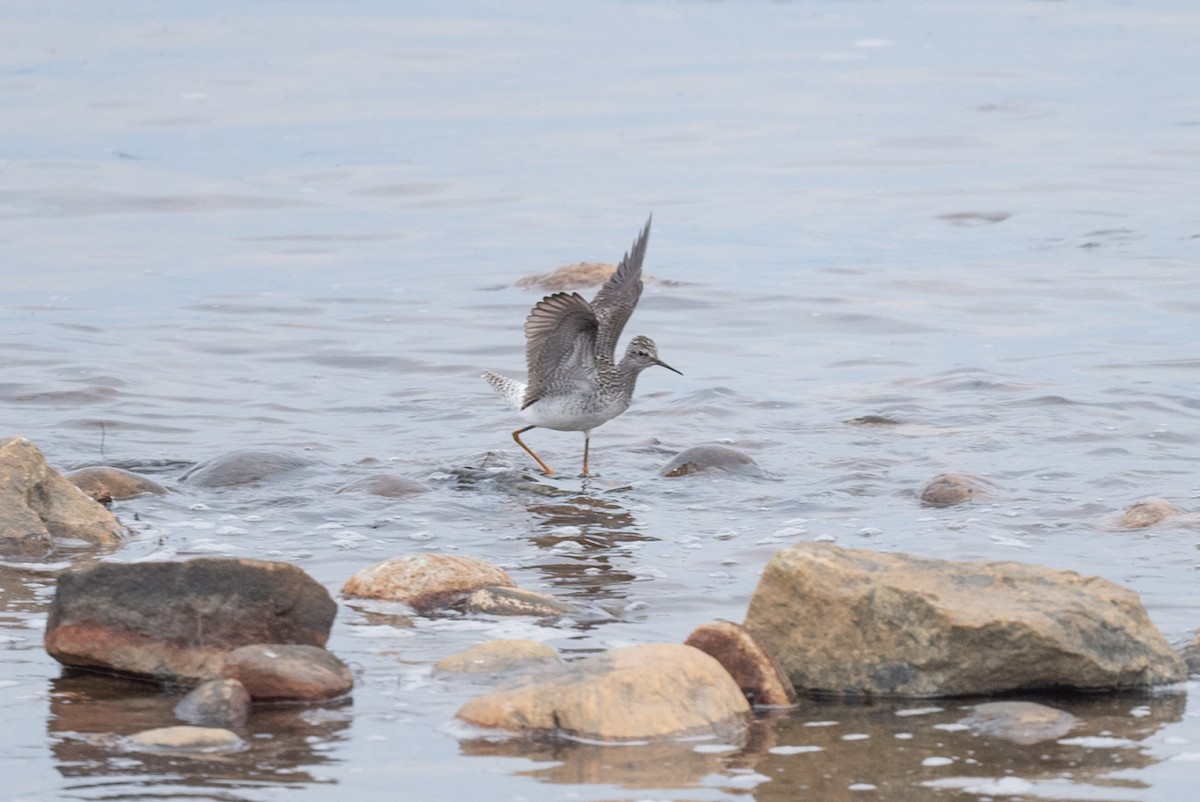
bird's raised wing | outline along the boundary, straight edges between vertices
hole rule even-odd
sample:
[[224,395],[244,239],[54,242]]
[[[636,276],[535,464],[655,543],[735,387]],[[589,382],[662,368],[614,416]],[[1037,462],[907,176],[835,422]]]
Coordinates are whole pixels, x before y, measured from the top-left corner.
[[527,367],[528,371],[527,388],[522,408],[527,407],[539,399],[557,382],[595,377],[596,338],[598,326],[597,317],[591,305],[577,293],[555,293],[544,298],[533,308],[525,322]]
[[591,305],[598,323],[596,346],[596,355],[612,360],[617,342],[626,323],[636,307],[642,291],[642,265],[646,251],[651,224],[651,216],[630,250],[623,258],[617,270],[601,288]]

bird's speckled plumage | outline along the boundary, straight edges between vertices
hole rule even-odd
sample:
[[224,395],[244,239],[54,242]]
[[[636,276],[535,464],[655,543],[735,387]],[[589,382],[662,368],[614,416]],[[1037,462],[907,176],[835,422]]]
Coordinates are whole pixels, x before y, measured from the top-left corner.
[[658,359],[655,343],[644,335],[632,338],[620,363],[614,361],[615,346],[642,293],[642,269],[651,223],[649,219],[636,242],[590,304],[577,293],[558,292],[544,297],[532,309],[525,323],[528,381],[526,385],[488,370],[482,375],[496,391],[529,425],[512,433],[517,443],[532,456],[547,473],[554,473],[518,436],[534,427],[585,432],[583,474],[588,474],[588,449],[591,430],[624,412],[629,406],[639,372],[655,364],[679,372]]

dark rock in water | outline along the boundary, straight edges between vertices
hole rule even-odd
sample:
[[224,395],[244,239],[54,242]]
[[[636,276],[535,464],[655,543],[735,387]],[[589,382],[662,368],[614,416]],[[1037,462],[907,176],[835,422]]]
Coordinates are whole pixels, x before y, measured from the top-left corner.
[[849,425],[866,426],[896,426],[901,425],[901,421],[897,419],[881,415],[872,414],[846,420],[845,423]]
[[620,741],[700,735],[727,737],[744,728],[749,706],[736,683],[715,659],[694,648],[677,644],[647,644],[619,649],[565,664],[562,668],[535,675],[534,681],[519,687],[496,691],[470,700],[459,709],[457,717],[476,726],[503,729],[533,736],[555,735],[611,741]]
[[190,684],[220,676],[226,654],[237,647],[257,643],[291,643],[320,646],[326,644],[337,606],[325,588],[296,566],[284,563],[224,558],[201,558],[185,562],[107,563],[61,575],[50,610],[44,641],[48,653],[64,665],[123,673],[162,681]]
[[94,545],[112,545],[119,542],[124,529],[111,512],[84,493],[48,464],[37,446],[25,438],[13,437],[0,441],[0,540],[16,549],[48,548],[61,539],[77,540]]
[[466,674],[515,675],[560,666],[563,662],[554,649],[540,642],[524,639],[500,639],[481,643],[465,651],[442,659],[433,668],[439,673]]
[[353,688],[353,678],[348,666],[327,650],[314,646],[264,643],[241,647],[227,654],[222,674],[228,679],[237,680],[243,684],[254,701],[322,701],[344,696]]
[[1137,594],[1104,579],[1051,568],[1011,562],[953,562],[809,543],[782,549],[769,560],[751,600],[745,625],[777,661],[797,689],[847,695],[928,696],[978,695],[1037,688],[1091,690],[1140,689],[1184,680],[1187,668],[1148,617]]
[[338,489],[336,493],[367,493],[373,495],[390,498],[397,498],[426,492],[427,488],[419,482],[404,477],[392,475],[377,475],[356,480]]
[[930,481],[922,490],[920,494],[920,500],[923,505],[941,507],[950,506],[971,500],[983,492],[983,487],[963,476],[954,474],[942,474]]
[[226,729],[220,728],[180,725],[143,731],[123,739],[124,746],[129,750],[174,753],[199,752],[206,753],[236,751],[245,748],[246,744],[237,734]]
[[968,727],[974,734],[998,738],[1022,745],[1027,745],[1060,739],[1082,723],[1076,717],[1059,709],[1036,703],[1017,701],[1004,701],[975,705],[972,714],[958,722]]
[[250,696],[243,683],[233,679],[221,679],[204,682],[195,688],[178,702],[174,710],[175,716],[179,719],[193,725],[207,727],[240,728],[245,724],[250,706]]
[[397,557],[364,568],[357,572],[343,585],[342,592],[344,596],[406,602],[422,612],[437,609],[457,602],[474,591],[487,586],[516,587],[505,571],[480,559],[464,555],[420,554]]
[[787,707],[796,704],[795,689],[770,655],[744,626],[731,622],[719,621],[700,626],[689,635],[684,644],[697,648],[715,658],[728,672],[739,686],[750,704],[758,706]]
[[682,452],[675,457],[660,471],[661,475],[668,477],[678,477],[716,470],[742,475],[760,477],[764,475],[752,458],[738,450],[727,446],[714,444],[692,447]]
[[103,503],[115,500],[124,500],[147,494],[163,495],[167,493],[166,489],[149,479],[119,468],[108,466],[93,466],[79,469],[66,474],[66,478],[90,497]]
[[568,615],[576,612],[578,608],[574,605],[549,595],[519,588],[499,586],[489,586],[475,590],[462,600],[461,606],[470,612],[498,615],[520,615],[546,617]]
[[1126,509],[1119,520],[1118,525],[1123,528],[1146,528],[1182,514],[1183,510],[1163,499],[1149,499],[1134,503]]
[[316,461],[292,453],[255,450],[247,450],[227,453],[198,464],[181,477],[181,481],[201,487],[226,487],[243,485],[273,478],[316,465]]

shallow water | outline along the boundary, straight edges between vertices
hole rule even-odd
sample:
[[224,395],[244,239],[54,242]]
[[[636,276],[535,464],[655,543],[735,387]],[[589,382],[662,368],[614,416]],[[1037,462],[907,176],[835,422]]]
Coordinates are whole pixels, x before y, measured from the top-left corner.
[[[1028,748],[956,730],[963,702],[847,704],[820,701],[757,721],[743,742],[621,747],[477,741],[452,723],[454,710],[479,687],[432,677],[432,662],[489,637],[535,637],[570,655],[639,642],[676,641],[712,618],[741,619],[762,565],[779,546],[807,540],[941,557],[1025,560],[1100,575],[1139,591],[1155,623],[1177,644],[1200,627],[1195,525],[1120,532],[1110,524],[1128,503],[1157,496],[1196,512],[1200,198],[1194,6],[1166,0],[1128,3],[743,3],[383,4],[210,3],[196,9],[129,4],[7,9],[0,59],[1,433],[32,438],[60,468],[109,462],[142,471],[176,491],[115,506],[135,533],[110,561],[222,554],[295,561],[335,593],[354,570],[388,556],[432,550],[473,554],[503,565],[520,585],[572,598],[590,611],[575,622],[413,617],[387,606],[342,606],[329,646],[358,672],[353,701],[339,706],[256,712],[244,755],[198,760],[121,753],[110,738],[172,721],[172,700],[140,685],[66,674],[40,647],[56,564],[0,566],[2,766],[14,799],[394,797],[398,788],[420,788],[420,799],[1183,799],[1194,785],[1200,753],[1200,706],[1194,689],[1147,696],[1052,701],[1086,721],[1069,739]],[[524,482],[529,463],[508,436],[518,423],[477,376],[485,368],[522,376],[521,320],[539,294],[511,286],[518,277],[576,261],[617,260],[652,211],[647,290],[626,335],[646,333],[683,376],[647,371],[630,412],[593,433],[591,481],[575,479],[582,437],[536,429],[526,438],[561,478]],[[180,484],[187,466],[242,447],[292,451],[315,464],[288,477],[233,489]],[[657,471],[682,448],[723,441],[751,454],[768,477],[658,478]],[[919,507],[915,492],[941,471],[969,472],[992,484],[987,500],[941,511]],[[430,491],[400,500],[333,492],[355,479],[385,472],[420,480]],[[873,414],[896,425],[847,424]]]

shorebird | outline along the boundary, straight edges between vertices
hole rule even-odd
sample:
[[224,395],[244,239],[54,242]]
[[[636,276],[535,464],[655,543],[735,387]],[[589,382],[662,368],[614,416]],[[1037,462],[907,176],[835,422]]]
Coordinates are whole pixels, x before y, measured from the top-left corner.
[[590,303],[577,293],[558,292],[545,297],[535,305],[525,321],[527,374],[527,385],[488,370],[482,374],[495,390],[529,425],[512,432],[513,438],[547,475],[555,473],[519,436],[535,427],[584,432],[583,476],[589,475],[588,456],[591,430],[619,415],[629,407],[637,378],[642,370],[655,365],[683,374],[659,359],[655,343],[648,337],[637,335],[629,343],[619,364],[614,358],[616,344],[625,325],[637,305],[643,288],[642,269],[651,223],[650,219],[613,274]]

